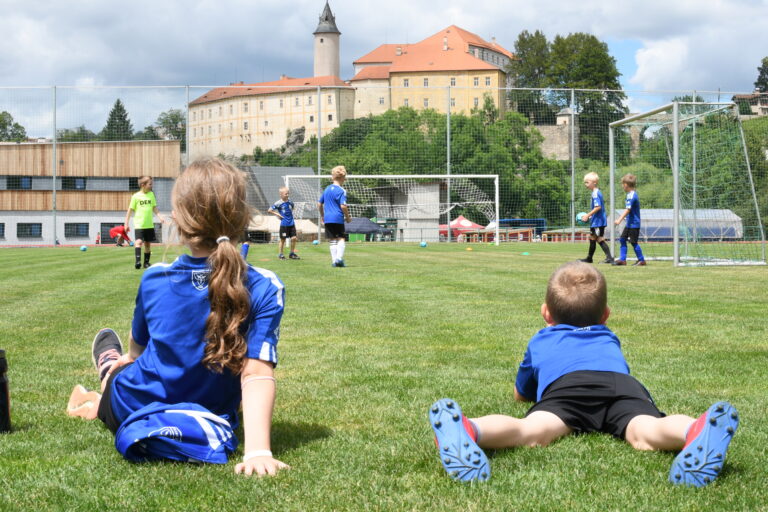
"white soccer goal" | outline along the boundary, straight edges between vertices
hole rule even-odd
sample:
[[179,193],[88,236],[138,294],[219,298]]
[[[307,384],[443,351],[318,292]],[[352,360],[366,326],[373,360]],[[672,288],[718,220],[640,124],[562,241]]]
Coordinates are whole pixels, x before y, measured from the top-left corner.
[[[718,265],[753,265],[766,263],[765,235],[754,185],[744,133],[736,105],[732,103],[674,102],[650,111],[625,118],[609,125],[610,166],[610,210],[616,218],[624,208],[624,193],[621,187],[621,176],[633,173],[637,178],[637,189],[641,204],[641,232],[640,243],[647,259],[672,260],[675,266]],[[609,220],[610,237],[615,252],[615,241],[623,226],[616,226]]]
[[[454,226],[449,230],[446,226],[461,215],[478,225],[471,231],[479,239],[492,239],[498,244],[499,181],[497,175],[348,175],[344,184],[350,216],[375,219],[382,229],[376,239],[409,242],[451,241],[456,239],[456,233],[462,231],[462,237],[469,235],[468,229]],[[286,175],[284,179],[295,205],[294,214],[297,218],[318,219],[317,201],[325,187],[331,183],[330,175]]]

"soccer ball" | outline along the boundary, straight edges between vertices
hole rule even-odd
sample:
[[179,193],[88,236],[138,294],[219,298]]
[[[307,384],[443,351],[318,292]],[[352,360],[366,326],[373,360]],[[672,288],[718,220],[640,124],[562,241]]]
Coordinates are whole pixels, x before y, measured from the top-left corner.
[[80,248],[80,251],[84,251],[83,252],[87,251],[87,247],[86,245],[82,245]]
[[129,246],[134,246],[134,242],[132,241],[130,241],[129,244]]
[[585,217],[586,213],[587,212],[579,212],[576,216],[576,224],[582,226],[586,225],[586,222],[581,220],[584,215]]
[[420,244],[420,247],[427,247],[427,243],[426,241],[422,241]]
[[314,245],[318,245],[319,244],[319,240],[316,239],[312,241],[313,246]]

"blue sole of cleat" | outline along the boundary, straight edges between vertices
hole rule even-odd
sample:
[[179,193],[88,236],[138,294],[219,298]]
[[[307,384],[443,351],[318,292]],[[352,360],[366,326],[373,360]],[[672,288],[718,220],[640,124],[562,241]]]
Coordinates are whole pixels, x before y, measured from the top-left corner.
[[462,420],[462,412],[459,406],[455,401],[448,399],[441,399],[433,404],[429,410],[429,420],[435,434],[441,463],[449,476],[455,480],[464,481],[486,481],[490,476],[490,465],[484,452],[472,439],[465,429]]
[[733,405],[726,402],[718,402],[710,407],[706,414],[706,424],[697,437],[684,449],[676,456],[670,469],[669,480],[674,484],[702,487],[707,485],[717,478],[723,468],[726,452],[739,423],[738,413]]

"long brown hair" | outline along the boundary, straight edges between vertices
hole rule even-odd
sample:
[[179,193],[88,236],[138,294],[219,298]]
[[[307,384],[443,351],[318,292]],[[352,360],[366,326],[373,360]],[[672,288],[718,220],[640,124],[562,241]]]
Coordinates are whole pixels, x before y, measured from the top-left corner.
[[250,308],[249,295],[245,286],[247,266],[236,245],[245,231],[250,219],[250,209],[246,201],[246,185],[243,173],[231,165],[217,158],[206,158],[197,160],[187,167],[176,181],[172,194],[172,201],[179,233],[186,243],[212,252],[207,260],[211,269],[208,285],[208,295],[211,311],[206,321],[206,343],[202,363],[211,370],[221,373],[226,367],[236,374],[242,369],[247,347],[241,326],[248,316]]

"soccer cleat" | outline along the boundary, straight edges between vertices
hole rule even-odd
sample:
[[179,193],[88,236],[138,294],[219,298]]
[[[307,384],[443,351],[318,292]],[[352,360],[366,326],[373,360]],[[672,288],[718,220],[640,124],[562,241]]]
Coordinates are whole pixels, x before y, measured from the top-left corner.
[[89,391],[81,385],[76,385],[73,389],[70,396],[67,407],[67,414],[70,416],[80,417],[90,420],[97,418],[98,406],[102,395],[94,391]]
[[135,265],[135,269],[141,269],[141,264],[140,262],[136,262]]
[[640,260],[636,262],[631,266],[645,266],[647,265],[645,260]]
[[598,263],[605,264],[613,264],[614,260],[613,258],[609,257],[606,258],[600,262]]
[[346,267],[346,265],[343,259],[341,259],[336,261],[336,267]]
[[619,259],[612,261],[612,265],[617,266],[626,266],[627,264],[625,260],[617,260]]
[[722,470],[727,449],[738,426],[739,420],[736,408],[727,402],[718,402],[710,407],[690,428],[683,450],[677,455],[672,464],[669,475],[669,481],[675,484],[702,487],[712,482]]
[[298,255],[298,254],[292,252],[292,253],[289,254],[289,259],[297,260],[301,259]]
[[146,269],[150,267],[152,265],[148,262],[146,262],[143,264],[143,268]]
[[588,263],[593,263],[593,259],[591,258],[583,258],[583,259],[576,260],[578,261]]
[[100,381],[104,378],[106,372],[112,365],[122,354],[122,348],[121,341],[116,332],[108,328],[104,328],[99,331],[94,338],[92,345],[92,358],[94,365],[99,373]]
[[278,256],[278,259],[281,260],[285,260],[286,258],[284,254],[280,253]]
[[490,466],[485,454],[467,430],[472,427],[465,423],[465,419],[459,406],[455,401],[448,399],[441,399],[434,403],[429,409],[429,420],[435,434],[435,440],[441,462],[445,470],[452,479],[462,481],[486,481],[490,476]]

